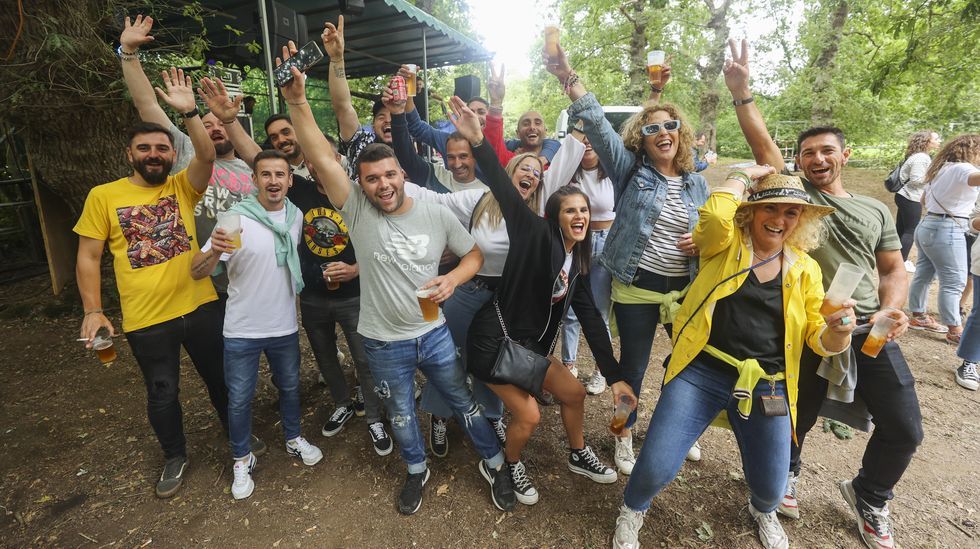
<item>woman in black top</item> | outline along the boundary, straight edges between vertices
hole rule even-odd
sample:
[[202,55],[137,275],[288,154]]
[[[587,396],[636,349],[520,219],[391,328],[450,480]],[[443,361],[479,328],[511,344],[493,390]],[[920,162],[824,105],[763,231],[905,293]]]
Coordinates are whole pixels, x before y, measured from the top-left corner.
[[[548,357],[551,363],[544,380],[544,389],[552,393],[561,404],[561,415],[569,441],[568,469],[602,483],[616,482],[615,470],[601,463],[584,441],[584,388],[558,360],[550,356],[561,319],[569,304],[575,310],[600,370],[612,388],[614,402],[623,394],[635,403],[635,396],[620,374],[604,322],[595,306],[588,281],[591,249],[589,228],[590,214],[588,197],[577,187],[563,187],[547,199],[544,218],[538,216],[525,205],[510,178],[502,168],[491,146],[486,143],[476,115],[456,96],[450,101],[454,112],[453,121],[460,133],[470,141],[478,165],[484,174],[484,180],[500,205],[510,239],[510,247],[495,300],[483,307],[476,315],[470,327],[467,348],[467,367],[474,376],[483,381],[499,396],[513,416],[507,430],[505,454],[513,479],[518,502],[534,504],[539,498],[520,460],[521,452],[541,417],[535,397],[521,388],[495,380],[491,373],[503,335],[494,302],[498,305],[509,336],[531,350]],[[514,176],[519,178],[541,178],[540,172],[517,170]]]

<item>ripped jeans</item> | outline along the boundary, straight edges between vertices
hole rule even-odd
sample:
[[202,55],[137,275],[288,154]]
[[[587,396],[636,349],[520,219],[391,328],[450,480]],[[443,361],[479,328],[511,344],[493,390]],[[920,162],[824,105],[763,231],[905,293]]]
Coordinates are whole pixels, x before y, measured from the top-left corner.
[[425,447],[417,419],[414,392],[414,379],[416,370],[421,370],[429,383],[437,390],[469,437],[478,453],[492,469],[501,466],[504,458],[497,438],[489,422],[484,420],[483,411],[475,403],[472,394],[465,384],[466,375],[456,358],[456,349],[447,327],[443,325],[417,338],[399,341],[383,341],[364,337],[364,346],[375,382],[375,390],[385,406],[391,424],[393,436],[398,443],[403,461],[407,464],[409,474],[426,471]]

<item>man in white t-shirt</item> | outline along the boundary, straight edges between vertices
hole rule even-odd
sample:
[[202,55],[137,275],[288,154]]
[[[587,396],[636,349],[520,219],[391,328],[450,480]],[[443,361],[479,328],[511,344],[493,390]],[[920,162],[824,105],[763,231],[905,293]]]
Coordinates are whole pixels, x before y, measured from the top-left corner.
[[[516,500],[497,437],[465,383],[466,374],[457,364],[456,350],[441,311],[436,307],[434,319],[426,320],[415,292],[426,289],[430,302],[442,303],[452,295],[456,287],[474,276],[484,260],[472,237],[446,207],[414,200],[404,194],[404,174],[391,147],[378,143],[366,146],[360,154],[356,166],[360,187],[352,185],[316,124],[305,95],[304,77],[294,69],[294,77],[282,90],[307,161],[320,177],[331,203],[340,208],[357,251],[362,293],[358,332],[362,334],[377,393],[385,404],[408,474],[397,505],[402,514],[413,514],[421,507],[423,487],[430,475],[415,410],[413,382],[416,371],[420,369],[439,391],[471,439],[481,459],[478,468],[491,487],[492,502],[501,510],[512,510]],[[447,247],[461,259],[459,265],[445,275],[438,276],[439,259]]]
[[279,403],[288,454],[301,458],[306,465],[314,465],[322,459],[322,452],[300,436],[299,349],[296,296],[304,288],[297,247],[302,228],[302,213],[285,197],[293,179],[287,157],[277,150],[262,151],[254,157],[254,178],[258,191],[237,204],[231,211],[240,215],[242,232],[229,234],[218,227],[192,263],[192,276],[199,279],[207,276],[223,261],[229,277],[228,298],[223,329],[224,343],[225,380],[229,394],[229,435],[234,463],[231,491],[235,500],[250,497],[254,487],[251,473],[257,461],[249,446],[251,434],[251,404],[256,388],[260,354],[265,353],[279,394]]

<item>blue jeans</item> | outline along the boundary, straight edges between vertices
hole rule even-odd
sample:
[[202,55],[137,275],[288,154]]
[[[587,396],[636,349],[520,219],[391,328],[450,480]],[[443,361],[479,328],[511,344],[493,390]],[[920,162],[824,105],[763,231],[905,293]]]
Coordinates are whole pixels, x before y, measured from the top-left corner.
[[[609,313],[611,294],[611,273],[596,261],[603,249],[609,230],[591,230],[592,244],[592,264],[589,274],[591,290],[596,306],[608,327],[609,321]],[[562,362],[570,364],[576,362],[580,330],[580,325],[572,308],[569,307],[563,321],[562,336]]]
[[[650,355],[657,326],[660,320],[660,306],[656,304],[629,304],[613,303],[621,344],[620,366],[626,381],[638,397],[641,393],[641,385],[650,360]],[[670,291],[683,289],[690,281],[689,277],[666,277],[639,268],[632,284],[643,289],[664,293]],[[627,422],[627,427],[632,427],[636,420],[636,411],[633,411]],[[673,326],[665,325],[669,335]]]
[[375,390],[385,406],[392,428],[394,438],[398,442],[402,458],[407,464],[409,473],[419,473],[426,470],[425,449],[415,410],[414,379],[416,370],[421,370],[426,377],[428,385],[432,385],[449,406],[472,441],[478,453],[493,469],[503,464],[504,457],[494,431],[466,386],[466,374],[457,359],[455,346],[447,326],[443,325],[415,339],[396,341],[382,341],[364,336],[364,345],[375,381]]
[[959,326],[961,322],[959,311],[959,301],[966,284],[968,271],[965,233],[955,219],[926,215],[915,229],[915,241],[919,252],[909,292],[909,307],[913,313],[922,313],[926,311],[928,290],[933,278],[939,277],[938,307],[942,324],[949,326]]
[[[463,357],[466,347],[467,332],[476,313],[494,296],[494,292],[472,280],[457,287],[452,296],[443,305],[443,310],[450,333],[457,350],[457,356]],[[483,408],[486,417],[497,420],[503,416],[503,403],[483,382],[471,377],[474,401]],[[427,383],[423,388],[420,404],[422,410],[437,417],[448,418],[453,412],[435,387]]]
[[960,343],[957,350],[957,355],[964,360],[974,362],[980,362],[980,275],[973,275],[973,302],[972,309],[966,322],[964,328]]
[[[650,507],[651,501],[678,473],[689,449],[719,413],[726,410],[739,446],[744,474],[751,493],[751,503],[759,511],[768,513],[776,508],[784,493],[792,437],[790,416],[766,417],[757,396],[771,394],[770,385],[762,380],[753,391],[753,406],[749,420],[740,419],[732,392],[737,376],[735,368],[727,372],[705,364],[696,357],[680,374],[665,385],[651,420],[644,443],[624,493],[624,503],[634,511],[645,511]],[[776,383],[776,394],[785,396],[785,382]]]
[[251,428],[252,418],[251,407],[257,383],[260,354],[264,352],[269,363],[274,385],[278,388],[280,412],[286,442],[300,436],[300,409],[299,376],[300,357],[298,332],[285,336],[253,339],[243,338],[224,338],[224,361],[225,379],[229,395],[229,436],[233,458],[239,459],[247,456],[251,450]]

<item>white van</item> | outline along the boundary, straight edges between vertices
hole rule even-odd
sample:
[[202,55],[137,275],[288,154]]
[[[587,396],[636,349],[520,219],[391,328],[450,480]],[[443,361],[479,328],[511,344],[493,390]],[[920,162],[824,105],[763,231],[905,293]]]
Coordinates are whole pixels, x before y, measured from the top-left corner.
[[[603,110],[606,118],[611,124],[615,131],[618,133],[623,123],[630,117],[636,113],[642,111],[642,107],[638,106],[603,106]],[[560,113],[556,125],[556,134],[558,139],[562,138],[567,134],[569,123],[569,116],[567,110],[563,109]]]

